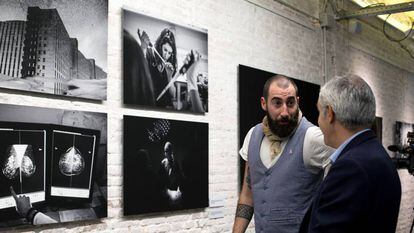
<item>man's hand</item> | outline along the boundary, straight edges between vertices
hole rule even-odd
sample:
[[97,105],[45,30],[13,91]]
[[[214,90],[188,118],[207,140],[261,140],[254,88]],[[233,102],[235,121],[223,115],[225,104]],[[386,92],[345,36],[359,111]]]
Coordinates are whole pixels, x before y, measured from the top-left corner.
[[23,217],[27,217],[26,216],[28,212],[32,207],[30,200],[30,198],[25,196],[26,195],[18,196],[17,196],[13,188],[14,187],[10,187],[10,191],[16,203],[16,209],[19,214]]

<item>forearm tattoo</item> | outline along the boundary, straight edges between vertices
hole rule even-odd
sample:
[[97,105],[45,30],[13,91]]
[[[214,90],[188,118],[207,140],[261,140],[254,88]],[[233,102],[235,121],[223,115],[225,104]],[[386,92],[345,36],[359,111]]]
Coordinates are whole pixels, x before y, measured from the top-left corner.
[[248,205],[242,204],[238,204],[237,207],[236,213],[236,217],[239,217],[247,219],[249,221],[250,221],[253,215],[254,211],[253,207]]
[[246,182],[249,189],[251,189],[251,183],[250,174],[248,173],[246,177]]
[[247,184],[249,189],[251,190],[251,181],[249,169],[248,167],[247,169],[246,173],[247,172],[246,176],[245,180],[246,178],[246,182]]

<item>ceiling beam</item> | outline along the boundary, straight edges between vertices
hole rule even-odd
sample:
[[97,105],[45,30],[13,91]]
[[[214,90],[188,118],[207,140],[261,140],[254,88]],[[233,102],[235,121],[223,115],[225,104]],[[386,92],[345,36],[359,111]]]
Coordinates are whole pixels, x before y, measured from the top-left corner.
[[379,15],[396,13],[410,11],[414,11],[414,1],[410,1],[412,2],[409,2],[397,4],[382,6],[377,6],[364,8],[356,11],[350,12],[339,12],[337,16],[336,17],[337,20],[346,19],[357,18],[365,16],[374,16]]

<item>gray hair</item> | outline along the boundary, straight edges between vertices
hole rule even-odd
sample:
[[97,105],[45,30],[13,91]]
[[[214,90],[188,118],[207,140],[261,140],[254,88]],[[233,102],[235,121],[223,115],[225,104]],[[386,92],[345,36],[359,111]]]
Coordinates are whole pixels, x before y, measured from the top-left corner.
[[319,96],[319,103],[323,110],[323,114],[326,114],[326,107],[331,106],[335,114],[336,118],[345,128],[353,130],[361,127],[370,128],[375,118],[376,106],[374,94],[369,86],[361,77],[354,75],[348,75],[341,77],[336,77],[328,82],[321,88]]

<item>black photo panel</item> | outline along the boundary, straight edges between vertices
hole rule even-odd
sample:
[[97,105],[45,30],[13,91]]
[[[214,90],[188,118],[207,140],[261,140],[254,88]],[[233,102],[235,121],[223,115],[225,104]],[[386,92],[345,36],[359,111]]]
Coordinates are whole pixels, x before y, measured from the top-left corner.
[[[260,99],[263,95],[263,86],[268,79],[277,74],[242,65],[239,65],[239,128],[239,148],[241,148],[245,137],[250,128],[261,122],[262,122],[265,113],[261,107],[260,103]],[[317,125],[318,113],[317,106],[316,106],[318,99],[320,87],[319,85],[304,81],[289,77],[294,81],[298,88],[299,106],[303,114],[309,121],[315,125]],[[244,163],[241,158],[240,163],[240,184],[242,184],[244,169]]]
[[156,212],[199,208],[208,207],[208,123],[189,122],[164,119],[124,116],[124,214],[129,215]]

